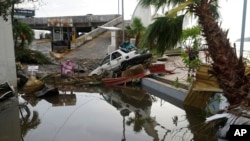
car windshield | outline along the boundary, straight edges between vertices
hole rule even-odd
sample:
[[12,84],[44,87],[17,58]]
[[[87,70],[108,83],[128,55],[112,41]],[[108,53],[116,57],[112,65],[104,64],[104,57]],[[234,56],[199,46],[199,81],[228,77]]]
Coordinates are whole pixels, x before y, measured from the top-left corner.
[[109,62],[110,62],[110,55],[109,55],[105,57],[102,62],[101,65],[105,64]]

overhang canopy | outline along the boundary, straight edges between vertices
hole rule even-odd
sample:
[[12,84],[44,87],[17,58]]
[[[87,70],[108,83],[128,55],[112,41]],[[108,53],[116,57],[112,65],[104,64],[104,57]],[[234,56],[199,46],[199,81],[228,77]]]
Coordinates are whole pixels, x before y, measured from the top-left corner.
[[109,30],[117,31],[118,30],[123,30],[121,28],[115,27],[110,27],[98,26],[101,28]]

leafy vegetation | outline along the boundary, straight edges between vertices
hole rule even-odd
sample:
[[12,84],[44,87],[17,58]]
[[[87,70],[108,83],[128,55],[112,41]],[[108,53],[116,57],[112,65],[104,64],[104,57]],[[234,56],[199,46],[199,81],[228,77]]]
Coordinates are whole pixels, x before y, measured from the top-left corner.
[[188,76],[187,81],[191,81],[192,79],[192,74],[190,73],[195,73],[198,67],[200,66],[201,62],[201,61],[198,56],[199,47],[203,46],[202,45],[202,39],[203,41],[201,34],[200,26],[195,26],[193,27],[184,29],[182,33],[181,40],[181,45],[185,47],[185,51],[183,51],[181,55],[183,63],[189,68],[188,71]]
[[179,88],[180,83],[179,82],[179,78],[177,77],[173,83],[173,87],[174,86],[177,88]]
[[16,62],[19,62],[29,64],[50,64],[51,62],[50,58],[49,58],[43,54],[41,52],[29,49],[25,47],[26,48],[16,48],[15,50],[16,58]]
[[[8,16],[11,15],[12,19],[10,20],[14,20],[13,19],[14,5],[20,3],[25,2],[23,1],[32,2],[37,2],[38,0],[1,0],[0,3],[0,17],[4,17],[2,18],[6,21],[8,21]],[[40,0],[41,1],[43,0]]]
[[145,35],[143,39],[143,45],[147,47],[152,50],[156,50],[157,53],[163,55],[164,51],[168,49],[174,48],[177,44],[177,43],[180,39],[182,32],[182,24],[184,16],[179,16],[181,17],[170,18],[172,17],[159,17],[155,19],[154,23],[151,24],[147,29]]
[[140,0],[140,4],[147,6],[152,5],[156,7],[156,11],[167,6],[172,10],[167,11],[164,15],[155,19],[153,24],[150,25],[148,29],[144,40],[149,48],[156,48],[160,54],[162,53],[168,48],[174,47],[179,42],[181,38],[183,18],[186,16],[190,16],[190,14],[197,18],[202,31],[202,35],[206,41],[208,48],[209,53],[213,62],[212,69],[208,72],[217,78],[219,86],[223,89],[224,94],[227,98],[231,106],[239,105],[249,107],[250,105],[250,93],[249,89],[250,85],[250,77],[245,74],[245,66],[242,60],[242,55],[239,59],[236,53],[232,50],[232,46],[227,37],[228,32],[223,30],[218,23],[218,0]]
[[[8,16],[11,15],[11,18],[13,30],[13,34],[14,44],[16,59],[17,62],[28,63],[46,64],[51,63],[51,60],[43,54],[41,52],[35,51],[29,49],[28,46],[34,39],[34,33],[32,29],[27,25],[18,21],[13,19],[13,11],[14,7],[15,6],[13,5],[24,1],[16,0],[3,0],[5,1],[0,1],[0,17],[2,17],[5,21],[9,21]],[[38,0],[27,0],[25,1],[35,2]],[[12,11],[11,9],[12,7]]]
[[28,45],[31,44],[34,39],[34,32],[29,26],[29,25],[22,23],[17,20],[14,20],[13,24],[12,22],[13,28],[13,34],[14,38],[13,36],[15,43],[15,47],[23,48]]
[[51,63],[51,62],[50,58],[49,58],[43,54],[41,52],[32,50],[28,48],[28,45],[30,45],[34,39],[34,33],[32,29],[26,24],[22,23],[17,20],[14,20],[13,25],[13,34],[14,38],[16,62],[18,62],[30,64],[47,64]]
[[6,0],[4,1],[0,1],[0,17],[4,17],[2,18],[6,21],[8,21],[8,17],[10,13],[10,8],[12,5],[12,1],[10,0]]
[[140,18],[135,17],[132,21],[132,24],[128,26],[124,27],[126,28],[126,32],[129,33],[127,34],[135,38],[135,45],[137,48],[141,39],[141,37],[144,33],[146,28],[144,27]]

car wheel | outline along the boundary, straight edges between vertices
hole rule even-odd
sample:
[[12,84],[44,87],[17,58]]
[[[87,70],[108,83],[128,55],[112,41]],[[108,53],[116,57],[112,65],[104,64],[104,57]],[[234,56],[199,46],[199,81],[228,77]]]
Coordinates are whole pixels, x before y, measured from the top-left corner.
[[128,65],[127,62],[122,62],[121,65],[121,69],[122,71],[126,69]]

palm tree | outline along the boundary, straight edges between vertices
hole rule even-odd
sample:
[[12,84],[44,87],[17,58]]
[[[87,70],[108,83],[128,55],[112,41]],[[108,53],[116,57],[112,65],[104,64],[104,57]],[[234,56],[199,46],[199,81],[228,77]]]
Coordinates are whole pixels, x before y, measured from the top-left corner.
[[[33,41],[34,37],[34,32],[30,26],[26,24],[22,23],[17,20],[14,20],[13,25],[13,35],[14,37],[15,47],[19,47],[24,48],[26,44],[25,45],[26,41],[28,46]],[[20,41],[20,43],[18,46],[18,41]]]
[[20,62],[28,64],[47,64],[51,63],[51,62],[50,58],[43,54],[42,52],[33,50],[28,47],[28,45],[30,45],[34,39],[34,32],[31,28],[31,27],[26,24],[22,23],[17,20],[14,20],[13,25],[13,35],[14,41],[15,57],[17,62]]
[[[146,37],[147,44],[151,44],[156,43],[157,48],[158,52],[164,52],[166,48],[175,46],[180,39],[181,35],[183,19],[185,15],[186,17],[189,13],[193,13],[198,19],[198,22],[201,27],[202,32],[208,46],[208,50],[210,54],[213,61],[212,68],[209,72],[214,75],[217,79],[219,86],[223,89],[224,93],[228,100],[231,106],[241,105],[244,106],[250,106],[249,82],[249,78],[245,74],[245,67],[241,56],[238,58],[236,54],[233,50],[229,40],[227,37],[227,31],[223,31],[223,30],[219,25],[217,20],[218,16],[217,10],[218,6],[218,0],[140,0],[140,3],[144,6],[154,5],[156,8],[156,10],[164,6],[170,6],[174,8],[170,11],[169,11],[163,16],[155,19],[154,23],[150,25],[145,37]],[[182,10],[182,13],[176,13]]]
[[129,35],[135,37],[135,45],[137,48],[140,41],[141,37],[143,34],[145,30],[145,27],[144,27],[140,18],[135,17],[133,20],[131,25],[127,26],[126,25],[126,30]]

